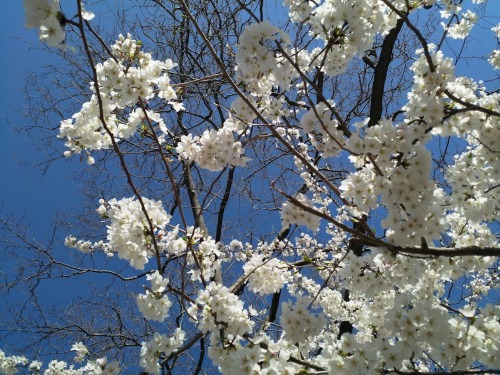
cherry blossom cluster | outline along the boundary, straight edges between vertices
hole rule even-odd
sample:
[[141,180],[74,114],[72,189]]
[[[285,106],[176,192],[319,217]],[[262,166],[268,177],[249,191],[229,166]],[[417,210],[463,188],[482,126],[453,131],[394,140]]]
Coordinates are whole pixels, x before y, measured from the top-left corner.
[[326,325],[326,320],[323,314],[316,315],[311,312],[310,309],[312,302],[309,298],[301,297],[299,296],[294,303],[286,302],[282,304],[282,311],[280,319],[281,324],[284,330],[286,339],[293,344],[298,343],[303,343],[316,337]]
[[316,149],[322,153],[323,157],[327,157],[338,156],[344,145],[344,135],[340,129],[338,121],[334,119],[330,107],[335,105],[332,101],[328,105],[321,101],[316,107],[311,109],[302,116],[300,124],[304,132],[309,134],[311,142]]
[[197,325],[203,333],[212,332],[212,335],[216,335],[218,329],[225,329],[228,335],[230,335],[234,338],[243,336],[243,334],[251,332],[254,323],[250,320],[248,311],[244,307],[243,302],[225,286],[211,282],[206,288],[199,291],[196,300],[188,310],[189,315],[196,320]]
[[[310,52],[311,60],[325,61],[321,69],[330,75],[338,75],[345,71],[350,61],[358,54],[368,50],[372,47],[375,36],[380,33],[385,34],[395,25],[397,18],[393,12],[389,12],[384,2],[379,0],[358,0],[346,2],[340,1],[328,1],[316,3],[311,1],[286,0],[284,4],[289,7],[290,18],[297,23],[307,23],[311,28],[311,33],[324,45],[315,48]],[[404,1],[394,1],[395,6],[404,8]]]
[[202,167],[211,171],[217,171],[221,170],[228,165],[239,166],[245,166],[249,158],[242,156],[244,152],[241,142],[235,140],[232,130],[224,127],[218,130],[213,129],[205,131],[201,136],[183,135],[176,148],[180,158],[193,161]]
[[109,362],[106,357],[96,359],[95,361],[88,361],[87,365],[86,365],[84,374],[95,375],[99,374],[100,375],[114,375],[119,374],[121,370],[117,361]]
[[[326,335],[318,333],[326,327],[326,321],[314,320],[315,337],[308,339],[308,343],[323,348],[321,355],[314,358],[314,362],[337,373],[369,373],[378,368],[411,369],[413,360],[421,371],[437,363],[444,368],[458,367],[465,368],[472,366],[476,357],[493,367],[490,349],[495,344],[487,338],[497,337],[500,324],[496,319],[489,320],[489,316],[494,316],[499,312],[490,305],[482,316],[487,317],[485,325],[476,321],[477,313],[474,301],[458,315],[449,311],[442,298],[445,291],[440,280],[448,277],[452,278],[459,277],[456,273],[457,265],[451,265],[446,259],[424,262],[401,256],[395,259],[385,253],[376,252],[362,257],[346,254],[335,266],[339,270],[336,274],[339,279],[333,281],[330,274],[325,277],[330,287],[323,286],[311,279],[300,276],[294,286],[289,284],[290,292],[300,300],[303,292],[313,296],[326,317],[355,322],[356,335],[344,334],[340,341],[330,339],[336,334],[336,326],[330,326]],[[350,300],[345,300],[335,288],[335,283],[340,282],[349,290]],[[486,265],[474,259],[468,267],[475,263],[482,269]],[[473,268],[464,268],[463,273],[474,272]],[[478,352],[469,352],[473,346],[478,347]],[[290,324],[292,331],[298,327],[303,326]],[[297,315],[285,318],[292,321]],[[454,327],[461,326],[459,333]]]
[[[225,121],[224,126],[225,127],[241,134],[252,124],[256,116],[254,112],[246,103],[242,98],[238,97],[231,104],[231,108],[228,114],[228,119]],[[256,106],[258,105],[254,97],[250,95],[245,97],[252,105]]]
[[264,357],[264,351],[257,345],[248,346],[234,345],[235,350],[225,350],[214,347],[210,347],[209,356],[219,367],[223,372],[225,374],[235,375],[243,373],[260,373],[258,374],[264,373],[259,365]]
[[[485,108],[498,109],[498,93],[486,94],[483,88],[472,80],[464,77],[454,77],[451,59],[443,57],[441,52],[433,53],[432,58],[435,66],[432,72],[420,49],[421,56],[412,66],[415,76],[415,83],[411,91],[408,104],[403,108],[407,110],[407,117],[412,121],[425,121],[425,126],[420,126],[421,132],[415,136],[423,143],[428,139],[428,135],[421,134],[423,128],[427,132],[432,129],[432,134],[463,137],[469,143],[464,153],[455,156],[455,163],[447,168],[446,179],[452,186],[453,190],[447,202],[455,210],[465,215],[469,220],[464,228],[478,225],[482,221],[491,220],[495,215],[495,207],[498,207],[498,197],[493,188],[500,177],[498,159],[494,151],[499,147],[496,132],[498,128],[498,118],[478,111],[466,111],[465,105],[447,99],[443,92],[447,90],[457,97],[466,102]],[[454,114],[443,121],[445,110]],[[463,243],[459,236],[455,236],[453,240]],[[431,51],[435,47],[429,46]]]
[[76,356],[74,357],[74,361],[78,363],[82,362],[89,353],[88,349],[82,342],[78,342],[74,344],[73,344],[71,348],[71,351],[75,351],[76,352]]
[[[241,86],[250,93],[245,99],[238,98],[233,101],[227,119],[220,129],[207,129],[199,136],[191,134],[182,135],[176,149],[181,159],[193,161],[203,168],[213,171],[219,171],[228,165],[244,167],[251,160],[243,155],[245,151],[240,140],[248,131],[256,118],[255,112],[247,103],[260,110],[263,116],[269,118],[271,122],[278,123],[281,116],[285,115],[289,112],[283,108],[285,102],[280,98],[273,98],[268,95],[274,86],[284,82],[290,82],[291,78],[298,75],[286,58],[276,51],[277,46],[272,44],[277,40],[286,44],[288,38],[285,33],[266,22],[248,26],[240,37],[240,43],[236,58],[238,62],[238,79]],[[302,54],[293,57],[299,61]]]
[[[470,32],[473,26],[477,19],[477,14],[468,9],[466,12],[461,15],[461,19],[451,26],[450,27],[444,22],[441,23],[443,27],[448,33],[449,36],[454,39],[464,39]],[[448,12],[443,12],[442,13],[447,16]]]
[[[239,41],[238,50],[236,54],[237,70],[238,78],[245,89],[255,95],[260,95],[269,93],[274,86],[281,86],[285,83],[290,81],[291,77],[298,76],[297,72],[279,49],[278,44],[282,48],[286,47],[290,40],[289,36],[284,32],[266,21],[260,23],[256,23],[248,26],[241,35]],[[288,49],[287,54],[291,54]]]
[[[455,164],[448,169],[447,177],[454,189],[451,198],[452,204],[465,214],[469,218],[475,222],[492,220],[496,217],[500,201],[500,195],[492,188],[498,183],[500,176],[500,163],[491,148],[488,150],[488,143],[494,147],[499,147],[500,145],[498,138],[484,138],[486,145],[477,140],[475,137],[470,137],[471,145],[468,150],[455,158]],[[500,124],[498,121],[493,121],[497,128]],[[471,171],[464,175],[464,170]]]
[[65,152],[65,156],[69,156],[73,153],[87,152],[89,164],[93,164],[94,159],[89,155],[89,151],[109,148],[112,144],[112,136],[116,140],[127,139],[134,135],[140,126],[148,127],[156,124],[162,132],[167,133],[166,126],[159,113],[145,109],[148,101],[157,98],[165,101],[178,111],[183,109],[182,104],[177,101],[177,95],[171,85],[167,71],[175,67],[171,60],[162,61],[154,60],[151,54],[143,52],[139,41],[134,40],[129,33],[125,38],[122,34],[112,47],[114,56],[101,63],[97,64],[95,68],[97,76],[98,96],[93,82],[90,87],[94,93],[89,101],[82,105],[82,109],[71,118],[61,122],[59,137],[66,140],[65,144],[69,150]]
[[65,238],[65,245],[68,247],[73,248],[81,252],[85,253],[89,253],[100,250],[104,252],[108,256],[113,256],[113,250],[112,246],[108,243],[104,241],[93,242],[85,240],[79,240],[73,236],[69,236]]
[[61,361],[52,361],[48,364],[47,369],[42,373],[45,375],[95,375],[99,374],[106,375],[117,375],[120,371],[120,369],[117,361],[108,363],[107,358],[103,357],[98,359],[94,361],[90,361],[83,367],[77,369],[72,365],[68,366],[67,362]]
[[286,263],[276,258],[267,259],[264,255],[255,254],[244,264],[243,268],[244,272],[248,275],[249,289],[254,292],[263,295],[275,293],[282,289],[287,282],[291,275],[291,274]]
[[[59,0],[24,0],[25,18],[25,25],[27,29],[35,28],[39,35],[39,39],[43,42],[52,47],[65,48],[65,33],[63,29],[65,22],[67,22],[63,13],[61,12]],[[94,18],[94,14],[84,9],[82,3],[82,18],[86,20],[90,20]]]
[[18,365],[26,365],[30,362],[26,357],[22,356],[8,356],[0,349],[0,374],[11,375],[16,374]]
[[449,213],[446,217],[446,221],[449,226],[448,234],[456,246],[494,246],[497,242],[495,235],[486,223],[482,223],[470,220],[464,213],[462,210],[457,210],[458,212]]
[[60,10],[59,0],[45,1],[24,0],[25,16],[26,21],[25,26],[30,29],[34,27],[38,31],[40,40],[45,42],[50,46],[59,47],[64,41],[65,35],[58,18],[61,15]]
[[[355,207],[350,210],[359,217],[370,212],[381,204],[388,209],[388,216],[381,223],[384,228],[388,228],[387,236],[390,241],[402,245],[419,245],[422,237],[430,241],[438,239],[442,230],[444,229],[442,220],[444,213],[442,206],[445,193],[428,178],[431,168],[431,155],[424,145],[419,142],[429,137],[422,131],[422,126],[413,123],[393,125],[390,120],[383,120],[377,125],[366,129],[363,140],[359,135],[351,137],[348,142],[348,149],[362,155],[349,157],[360,170],[350,174],[340,185],[344,197],[352,201]],[[375,163],[366,163],[367,155],[376,155]]]
[[[426,126],[414,127],[422,130],[422,134],[425,130],[439,125],[444,115],[443,111],[445,103],[442,98],[444,90],[450,82],[454,81],[454,70],[452,58],[446,58],[440,50],[431,55],[434,66],[432,71],[424,54],[424,49],[420,49],[415,52],[420,56],[411,67],[414,74],[414,83],[412,87],[412,91],[408,94],[408,102],[403,108],[406,112],[406,116],[408,120],[420,121],[423,117]],[[428,48],[432,52],[436,46],[429,44]]]
[[[443,19],[448,19],[446,23],[442,22],[441,24],[448,36],[454,39],[464,39],[470,32],[478,17],[477,14],[469,9],[462,13],[463,8],[461,2],[456,2],[452,0],[441,0],[441,9],[440,14]],[[473,0],[473,3],[480,4],[485,2],[485,0]]]
[[[319,228],[320,218],[312,213],[308,212],[301,208],[291,202],[285,202],[282,207],[281,212],[281,218],[283,227],[293,224],[299,225],[303,225],[316,232]],[[312,201],[302,194],[300,193],[294,198],[298,201],[306,206],[312,206]]]
[[[107,239],[109,244],[118,255],[120,259],[124,259],[128,261],[133,268],[140,269],[144,269],[144,265],[148,262],[149,258],[154,254],[154,246],[153,242],[160,230],[164,230],[170,220],[170,216],[165,212],[161,201],[153,201],[146,198],[142,198],[142,202],[133,198],[124,198],[119,201],[114,198],[108,201],[100,200],[101,205],[97,211],[103,218],[110,219],[111,223],[107,227]],[[148,213],[149,221],[144,212]],[[150,226],[152,226],[153,234]]]
[[[54,360],[48,363],[46,368],[43,372],[43,375],[116,375],[120,373],[120,368],[118,362],[108,362],[106,357],[99,358],[94,361],[89,360],[84,367],[76,368],[72,365],[68,366],[67,362]],[[27,368],[30,374],[42,374],[43,363],[39,361],[32,361],[31,363],[23,356],[6,356],[4,352],[0,349],[0,374],[9,375],[14,375],[22,368]],[[88,353],[87,348],[80,342],[73,345],[72,350],[77,351],[76,362],[81,362]]]
[[[450,135],[462,136],[469,143],[462,153],[455,156],[454,164],[448,167],[446,177],[452,186],[451,203],[456,210],[461,212],[468,218],[477,223],[494,219],[497,215],[497,209],[500,202],[500,197],[495,187],[500,177],[500,163],[498,159],[496,150],[500,148],[499,131],[500,122],[498,117],[475,111],[466,111],[455,115],[453,121],[449,120],[444,123],[442,128],[436,131]],[[473,81],[460,80],[449,89],[455,88],[455,92],[474,104],[498,111],[500,107],[499,103],[500,97],[498,93],[485,94]],[[459,104],[453,104],[454,110],[463,111],[464,107]],[[477,89],[478,95],[474,94]]]
[[[489,59],[488,58],[489,63],[493,66],[494,69],[499,70],[500,68],[500,52],[499,48],[492,51],[492,52]],[[496,39],[500,41],[500,24],[491,29],[495,34]]]
[[[200,236],[191,236],[188,240],[190,244],[186,246],[187,262],[192,268],[189,272],[191,275],[191,280],[196,281],[208,280],[214,277],[217,272],[220,272],[222,262],[230,259],[220,250],[221,244],[217,244],[209,235],[205,238]],[[189,228],[188,229],[188,233],[190,233]]]
[[[243,373],[248,374],[263,374],[267,375],[282,374],[295,374],[300,373],[301,369],[300,365],[295,364],[289,360],[292,355],[300,356],[296,346],[283,339],[273,341],[269,336],[264,333],[260,333],[251,339],[248,345],[242,345],[236,342],[233,342],[225,348],[212,346],[209,350],[209,355],[213,362],[218,365],[222,373],[226,374],[235,375]],[[263,345],[267,348],[263,350]]]
[[140,357],[140,365],[147,373],[156,375],[160,374],[161,367],[157,361],[166,358],[183,344],[185,337],[185,333],[181,328],[177,328],[170,337],[166,335],[155,332],[151,340],[142,343]]
[[147,280],[151,281],[151,287],[146,289],[145,294],[139,294],[136,298],[139,309],[146,319],[162,322],[167,316],[172,303],[168,298],[166,294],[166,290],[169,280],[165,278],[157,271],[152,274],[147,275]]

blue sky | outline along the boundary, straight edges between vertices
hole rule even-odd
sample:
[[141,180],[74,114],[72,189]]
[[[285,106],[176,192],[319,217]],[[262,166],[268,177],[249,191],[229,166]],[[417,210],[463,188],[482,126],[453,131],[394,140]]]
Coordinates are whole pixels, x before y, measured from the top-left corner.
[[29,70],[34,71],[54,59],[49,54],[34,50],[29,50],[30,46],[39,47],[38,38],[35,31],[24,29],[24,12],[22,1],[8,1],[0,14],[0,73],[1,77],[0,98],[4,110],[0,111],[0,181],[0,203],[2,216],[13,213],[18,217],[24,217],[23,223],[30,226],[35,236],[41,236],[49,230],[56,211],[66,209],[77,203],[74,199],[77,193],[77,188],[69,178],[71,171],[71,165],[63,160],[57,160],[45,175],[31,166],[20,164],[25,162],[31,163],[43,160],[47,157],[42,150],[37,150],[34,143],[28,139],[28,134],[14,131],[12,127],[22,127],[28,124],[19,112],[25,103],[23,92],[25,82],[24,78]]
[[[42,242],[46,242],[52,230],[56,212],[70,210],[79,204],[78,185],[70,178],[79,163],[69,162],[63,158],[55,161],[45,174],[34,168],[32,164],[48,159],[43,149],[38,149],[34,139],[30,140],[27,133],[13,130],[29,125],[21,114],[26,101],[23,92],[27,71],[37,71],[45,64],[56,61],[54,57],[42,50],[35,31],[24,29],[24,11],[22,1],[8,1],[0,14],[0,102],[4,106],[0,113],[0,218],[9,218],[11,224],[18,222],[29,228],[29,235]],[[57,285],[53,282],[43,282],[43,300],[50,303],[59,301],[62,296],[70,296],[75,284],[72,281]],[[0,272],[12,273],[15,266],[3,257],[1,263]],[[0,310],[5,309],[9,299],[14,301],[17,293],[4,296],[5,300],[0,300]],[[6,234],[0,232],[0,246],[5,247]],[[3,350],[7,343],[1,338]],[[55,246],[62,249],[62,243]],[[57,123],[47,125],[58,126]],[[61,282],[57,278],[54,282]]]

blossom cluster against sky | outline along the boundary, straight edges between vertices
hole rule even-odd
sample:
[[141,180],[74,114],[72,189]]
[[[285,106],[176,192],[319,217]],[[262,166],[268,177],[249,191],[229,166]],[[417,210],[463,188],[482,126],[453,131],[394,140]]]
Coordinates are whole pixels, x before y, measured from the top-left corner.
[[[49,188],[47,191],[51,197],[57,197],[58,201],[51,201],[44,198],[43,194],[47,193],[43,189],[39,189],[38,186],[46,186],[39,182],[37,183],[24,182],[23,178],[28,173],[23,173],[21,168],[21,173],[18,177],[14,172],[10,178],[15,183],[11,185],[5,185],[11,187],[11,196],[14,197],[11,201],[8,194],[5,195],[6,204],[9,211],[11,205],[15,206],[11,209],[15,212],[18,213],[24,209],[27,213],[27,220],[31,223],[31,215],[35,215],[42,214],[46,217],[51,215],[50,211],[44,210],[42,206],[31,206],[27,198],[35,199],[36,203],[43,202],[50,205],[49,208],[53,210],[61,208],[61,203],[64,199],[58,200],[61,196],[65,197],[66,195],[58,194],[58,191]],[[33,149],[31,145],[16,145],[15,142],[8,142],[8,145],[12,146],[12,151],[6,146],[9,152],[16,156],[19,154],[27,159],[23,159],[32,162],[37,160],[38,154],[34,153]],[[19,102],[14,95],[9,93],[10,90],[17,92],[22,88],[25,80],[17,78],[17,82],[14,78],[11,89],[7,85],[5,94],[6,98],[13,102],[14,109],[19,108],[18,104],[22,102],[24,98],[21,93]],[[217,297],[219,302],[224,300],[220,296],[231,296],[234,300],[238,301],[234,295],[230,295],[226,289],[218,288],[213,287],[207,289],[211,301],[212,297]],[[63,178],[65,171],[63,167],[60,171],[57,162],[51,171],[56,173],[55,185],[58,190],[62,187],[60,179],[67,180]],[[16,61],[7,59],[5,63],[17,66],[21,66],[25,61],[29,61],[31,66],[33,59],[28,58],[26,59],[21,59],[19,65]],[[71,189],[64,191],[69,198],[70,203],[78,204],[78,202],[71,193]],[[16,112],[11,112],[12,123],[16,124],[18,119]],[[48,224],[49,220],[43,220],[35,219],[36,223]],[[217,302],[219,306],[234,305],[231,303],[223,303]],[[163,279],[156,283],[160,285],[159,289],[163,287]],[[212,330],[214,325],[212,321],[207,320],[207,324],[211,324]],[[285,331],[287,328],[286,318],[283,323]],[[159,350],[168,353],[168,348],[163,348]],[[200,327],[203,332],[211,328]],[[24,205],[16,204],[18,198]],[[237,311],[241,311],[243,307],[237,306]],[[248,321],[248,317],[244,316],[242,321]],[[4,160],[12,160],[8,155]],[[243,326],[244,332],[250,331]],[[35,61],[35,64],[43,63],[40,61]],[[283,311],[286,311],[287,308],[285,304]],[[223,313],[217,312],[217,317]],[[419,311],[419,308],[415,308],[414,311]],[[8,141],[9,139],[6,135],[5,140]],[[17,56],[21,57],[23,54],[21,53]],[[17,77],[12,73],[11,77]],[[189,315],[195,315],[195,311]],[[18,142],[22,142],[21,137]],[[288,326],[293,326],[291,322]],[[297,324],[295,326],[301,326],[303,325]],[[12,170],[17,171],[15,167]],[[224,319],[221,320],[227,324]],[[141,308],[140,303],[138,308]],[[195,310],[198,308],[195,305]],[[397,321],[392,319],[390,321]],[[14,16],[12,19],[16,19]],[[37,56],[36,54],[31,56]],[[49,185],[51,180],[49,179]],[[361,185],[360,183],[355,185]],[[8,66],[6,70],[8,71]]]
[[[34,235],[47,233],[51,226],[52,219],[58,210],[66,210],[76,203],[77,188],[69,177],[74,165],[63,160],[56,161],[48,170],[45,175],[33,168],[33,164],[46,159],[47,155],[41,150],[37,149],[34,140],[29,141],[27,133],[17,133],[13,128],[28,125],[22,115],[25,98],[23,92],[26,74],[56,59],[41,48],[35,31],[24,29],[24,10],[21,2],[12,1],[4,5],[3,11],[0,15],[0,72],[1,79],[0,90],[0,101],[3,107],[0,113],[0,181],[0,214],[5,215],[11,213],[24,217],[24,223],[31,226]],[[474,70],[480,75],[482,68],[476,64],[482,64],[480,60],[470,60],[468,75],[474,77]],[[500,1],[489,1],[486,14],[500,14]],[[476,37],[480,39],[482,30],[475,29]],[[483,41],[493,43],[490,37]]]

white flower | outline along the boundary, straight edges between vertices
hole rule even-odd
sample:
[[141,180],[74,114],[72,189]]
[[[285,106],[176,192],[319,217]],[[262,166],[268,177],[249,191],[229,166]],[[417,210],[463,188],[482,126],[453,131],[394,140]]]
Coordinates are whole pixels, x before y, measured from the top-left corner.
[[275,258],[265,260],[263,255],[254,255],[247,261],[243,267],[245,274],[249,275],[248,279],[250,290],[258,293],[262,295],[274,293],[282,289],[285,284],[290,278],[291,274],[288,268],[287,264]]
[[75,362],[82,362],[89,352],[85,345],[81,342],[77,342],[71,347],[71,351],[76,351],[76,354],[75,359],[74,357]]
[[196,322],[202,332],[206,333],[212,331],[222,328],[226,329],[228,334],[235,336],[240,336],[245,333],[250,332],[254,324],[249,318],[248,311],[243,308],[243,303],[237,296],[230,292],[227,287],[211,282],[204,290],[200,290],[195,301],[188,310],[190,316],[196,319]]
[[176,329],[171,337],[155,332],[152,339],[150,341],[142,343],[140,358],[140,364],[148,373],[155,374],[160,374],[160,368],[158,361],[160,355],[167,357],[176,350],[183,344],[185,337],[185,332],[179,328]]
[[[120,258],[129,261],[131,266],[137,269],[142,269],[153,253],[152,236],[156,236],[156,233],[150,233],[150,226],[142,208],[141,203],[133,198],[124,198],[120,200],[112,199],[99,207],[98,211],[101,215],[105,215],[112,221],[108,227],[108,241]],[[142,198],[144,207],[147,212],[154,231],[164,230],[170,220],[170,216],[163,209],[161,201],[153,201],[146,198]]]
[[82,2],[81,6],[82,18],[88,21],[92,20],[95,16],[95,14],[93,12],[89,11],[84,8],[84,4]]
[[451,38],[456,39],[464,39],[470,32],[473,26],[477,19],[477,14],[476,14],[469,10],[467,10],[462,16],[461,20],[450,27],[449,27],[444,23],[441,24],[445,29],[447,28],[448,33]]
[[[107,127],[103,127],[99,102],[95,94],[89,101],[83,104],[81,110],[69,119],[61,121],[60,130],[58,137],[65,140],[65,144],[70,152],[64,155],[78,154],[84,151],[100,150],[112,147],[111,133],[115,140],[128,139],[134,135],[140,125],[147,125],[146,117],[159,127],[164,133],[168,132],[165,124],[159,113],[148,110],[144,113],[143,109],[137,106],[139,99],[144,103],[155,98],[159,98],[172,105],[178,111],[183,109],[183,103],[177,100],[177,95],[171,86],[167,71],[175,66],[170,59],[164,62],[153,59],[150,53],[141,52],[141,43],[133,38],[128,34],[125,38],[122,34],[111,48],[116,56],[96,65],[96,69],[102,105],[103,116]],[[49,38],[54,43],[64,38],[54,24],[51,29],[44,30],[43,38]],[[88,158],[89,163],[93,163],[93,158]],[[90,87],[91,91],[95,91],[92,83]],[[89,17],[88,12],[84,14]]]
[[36,361],[32,361],[29,366],[30,371],[31,371],[36,374],[37,373],[39,373],[43,364],[41,361],[34,360]]
[[151,281],[151,289],[146,290],[145,294],[139,294],[137,297],[137,303],[140,311],[147,319],[162,322],[167,316],[172,303],[168,298],[165,293],[166,288],[168,284],[168,279],[162,277],[158,271],[156,271],[152,274],[147,275],[147,279]]
[[301,343],[318,334],[324,327],[326,323],[326,320],[323,314],[314,315],[309,311],[310,299],[299,297],[295,304],[289,303],[287,302],[282,304],[282,313],[280,321],[286,333],[287,340],[292,343]]
[[500,50],[493,50],[488,61],[496,70],[500,70]]
[[54,0],[50,2],[47,0],[24,0],[23,4],[25,11],[25,25],[27,29],[35,28],[39,28],[45,22],[52,19],[56,18],[57,14],[60,10],[59,0]]
[[186,159],[193,160],[203,168],[213,171],[217,171],[222,169],[228,164],[236,166],[244,166],[249,159],[243,156],[244,152],[241,143],[235,140],[232,131],[224,127],[216,131],[212,129],[204,131],[201,137],[194,137],[190,134],[181,136],[181,140],[177,146],[176,150],[181,158]]
[[115,375],[120,373],[120,367],[117,361],[109,363],[106,357],[101,358],[96,359],[98,360],[88,362],[84,369],[86,374],[91,375]]
[[[282,207],[281,214],[282,223],[283,227],[293,224],[306,226],[313,231],[317,231],[319,228],[320,218],[317,216],[302,209],[302,208],[295,205],[291,202],[285,202]],[[299,202],[305,205],[312,205],[312,203],[307,197],[300,193],[295,197]]]
[[21,356],[6,356],[4,352],[0,349],[0,374],[11,375],[16,374],[18,370],[17,365],[25,365],[29,362],[25,357]]
[[178,102],[170,101],[168,103],[171,105],[176,112],[183,111],[185,110],[185,107],[184,107],[182,102]]
[[57,18],[53,17],[44,22],[44,24],[40,26],[39,31],[39,40],[46,42],[50,46],[57,47],[63,42],[65,38],[65,34],[58,21]]

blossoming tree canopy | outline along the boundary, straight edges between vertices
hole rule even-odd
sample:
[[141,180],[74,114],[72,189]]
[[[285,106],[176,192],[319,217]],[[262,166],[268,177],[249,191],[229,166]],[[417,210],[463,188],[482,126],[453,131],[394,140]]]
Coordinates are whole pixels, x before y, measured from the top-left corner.
[[[87,255],[99,252],[125,260],[145,290],[131,299],[137,315],[148,321],[150,330],[135,338],[138,366],[147,373],[158,374],[176,370],[175,364],[182,356],[200,356],[189,371],[199,371],[209,362],[225,374],[351,374],[500,373],[500,309],[492,294],[498,289],[500,245],[497,234],[500,199],[500,94],[497,77],[487,83],[457,73],[457,60],[445,42],[468,39],[481,17],[484,0],[374,0],[284,1],[290,25],[286,29],[263,19],[252,2],[239,8],[246,25],[229,46],[209,38],[213,26],[202,24],[200,9],[183,0],[153,3],[167,18],[182,14],[182,28],[190,27],[216,72],[205,76],[182,76],[183,62],[157,58],[134,34],[118,35],[115,43],[108,47],[92,26],[94,15],[79,2],[75,18],[65,15],[58,0],[25,0],[26,27],[36,29],[41,42],[66,51],[70,36],[81,43],[89,70],[88,101],[61,122],[58,137],[64,141],[66,158],[80,153],[96,169],[102,154],[118,158],[127,187],[122,198],[105,196],[95,205],[107,235],[98,241],[68,235],[65,244]],[[128,364],[94,354],[95,336],[74,343],[75,365],[56,360],[47,363],[0,351],[0,373],[109,374],[124,372]],[[245,234],[245,225],[224,233],[232,219],[223,215],[237,183],[241,192],[258,182],[265,198],[252,196],[252,207],[242,214],[252,219],[254,206],[266,206],[266,227],[259,229],[258,240]],[[165,190],[155,195],[137,184],[143,171],[130,161],[127,145],[141,139],[140,156],[155,161]],[[220,124],[191,102],[190,88],[216,78],[219,86],[207,108],[222,115]],[[500,70],[500,49],[480,52],[491,71]],[[407,86],[388,90],[388,75],[397,76],[396,63]],[[359,89],[358,101],[343,100],[354,92],[336,90],[347,77],[353,90]],[[483,37],[500,40],[498,17]],[[181,120],[186,115],[205,119],[190,128]],[[278,202],[280,216],[275,215],[269,202]],[[98,53],[91,43],[97,43],[104,53]],[[272,176],[253,182],[257,175]],[[364,84],[355,86],[356,74]]]

